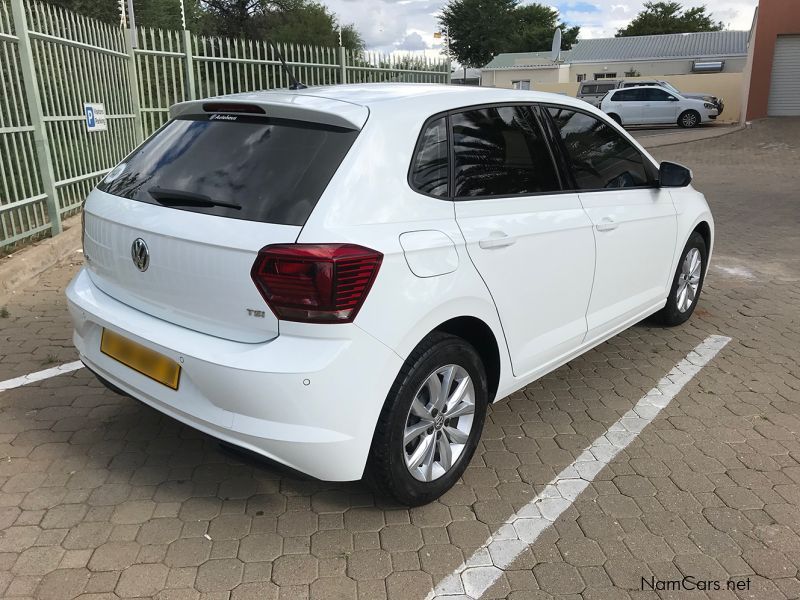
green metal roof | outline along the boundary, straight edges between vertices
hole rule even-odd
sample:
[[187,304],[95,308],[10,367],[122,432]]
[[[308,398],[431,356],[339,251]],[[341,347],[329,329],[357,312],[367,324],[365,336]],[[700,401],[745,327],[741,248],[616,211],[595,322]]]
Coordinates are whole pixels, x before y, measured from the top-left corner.
[[[520,53],[504,53],[496,55],[483,69],[503,69],[546,66],[553,66],[554,64],[550,58],[551,52],[524,52]],[[562,60],[567,62],[571,51],[562,51]]]
[[[571,50],[562,52],[562,60],[567,63],[583,63],[667,59],[689,59],[722,58],[737,56],[746,56],[749,31],[719,31],[694,33],[605,38],[578,40]],[[531,52],[527,53],[509,53],[496,55],[484,68],[489,69],[504,69],[553,66],[549,52]]]

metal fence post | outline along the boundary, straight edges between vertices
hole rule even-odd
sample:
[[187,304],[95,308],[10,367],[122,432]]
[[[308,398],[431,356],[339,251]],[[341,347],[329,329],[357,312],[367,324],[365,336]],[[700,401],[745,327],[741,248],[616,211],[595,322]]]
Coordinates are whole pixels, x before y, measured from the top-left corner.
[[55,175],[44,116],[28,26],[25,6],[22,0],[11,0],[12,16],[15,32],[18,38],[18,51],[27,105],[30,116],[37,159],[41,176],[43,191],[47,197],[46,203],[51,225],[52,236],[62,232],[61,217]]
[[131,109],[134,116],[134,133],[136,138],[137,144],[144,140],[141,106],[140,105],[140,93],[137,70],[135,50],[132,43],[132,37],[133,33],[129,28],[124,36],[125,42],[125,47],[129,57],[128,64],[128,78],[130,91]]
[[192,33],[188,30],[184,29],[183,34],[185,61],[185,67],[187,90],[188,97],[187,100],[193,100],[197,99],[194,74],[192,46]]
[[347,77],[346,48],[342,46],[339,46],[339,58],[341,74],[341,83],[346,85],[347,81]]
[[[452,83],[452,67],[451,60],[448,58],[446,62],[447,75],[446,78],[446,84],[449,85]],[[466,77],[465,79],[465,86],[466,84]]]

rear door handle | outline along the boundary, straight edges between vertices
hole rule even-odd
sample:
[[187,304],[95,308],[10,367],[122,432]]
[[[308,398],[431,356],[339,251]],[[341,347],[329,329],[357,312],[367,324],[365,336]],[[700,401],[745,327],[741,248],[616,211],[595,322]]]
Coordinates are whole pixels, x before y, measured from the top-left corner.
[[597,231],[610,231],[615,229],[619,226],[612,216],[605,216],[596,226]]
[[516,240],[503,232],[497,231],[493,231],[488,238],[483,239],[478,242],[479,247],[483,249],[495,249],[509,246],[514,244]]

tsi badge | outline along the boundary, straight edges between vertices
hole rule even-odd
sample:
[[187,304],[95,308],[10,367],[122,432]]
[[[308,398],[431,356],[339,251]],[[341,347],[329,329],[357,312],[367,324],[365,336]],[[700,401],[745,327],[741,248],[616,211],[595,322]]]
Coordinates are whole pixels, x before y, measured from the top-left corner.
[[250,308],[246,309],[248,315],[252,317],[261,318],[265,318],[265,311],[263,310],[249,309]]
[[146,271],[149,266],[150,255],[149,254],[149,250],[144,240],[140,238],[138,238],[133,241],[131,248],[131,256],[134,263],[138,270],[142,272]]

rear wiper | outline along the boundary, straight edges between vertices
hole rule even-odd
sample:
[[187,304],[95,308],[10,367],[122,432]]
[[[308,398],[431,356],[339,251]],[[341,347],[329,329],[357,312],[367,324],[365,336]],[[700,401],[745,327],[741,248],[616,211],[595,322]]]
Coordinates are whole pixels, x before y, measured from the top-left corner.
[[236,203],[216,200],[201,194],[179,190],[163,188],[154,186],[148,189],[148,193],[159,203],[166,206],[190,206],[207,207],[216,206],[225,207],[237,210],[241,210],[242,206]]

